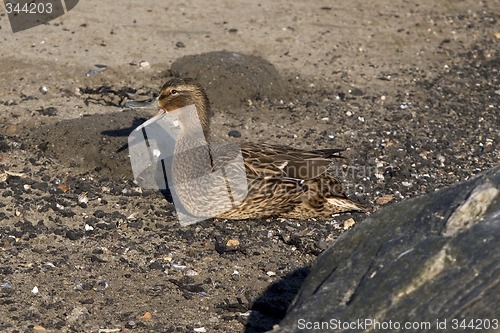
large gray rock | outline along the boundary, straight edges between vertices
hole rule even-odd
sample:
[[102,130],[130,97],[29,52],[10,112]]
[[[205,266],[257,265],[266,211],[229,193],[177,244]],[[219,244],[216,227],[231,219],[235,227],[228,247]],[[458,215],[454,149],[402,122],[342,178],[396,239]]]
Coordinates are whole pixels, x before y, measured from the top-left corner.
[[[477,328],[492,328],[496,332],[500,331],[500,228],[500,167],[496,167],[478,177],[433,193],[382,209],[342,237],[319,257],[286,315],[274,332],[343,332],[382,331],[387,332],[410,331],[427,332],[462,331],[478,331]],[[408,329],[404,327],[405,323],[419,325],[419,329]],[[461,329],[460,324],[477,325],[475,330],[471,326]],[[373,325],[367,325],[366,320],[371,320]]]

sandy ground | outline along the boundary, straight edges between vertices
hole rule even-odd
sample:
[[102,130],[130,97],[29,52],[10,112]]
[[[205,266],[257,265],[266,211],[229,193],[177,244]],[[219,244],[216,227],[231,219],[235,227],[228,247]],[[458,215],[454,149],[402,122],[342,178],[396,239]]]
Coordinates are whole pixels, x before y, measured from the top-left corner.
[[[104,171],[90,164],[72,163],[71,158],[81,148],[71,139],[79,133],[51,137],[48,128],[60,128],[60,122],[96,114],[115,114],[122,99],[115,91],[129,91],[127,98],[143,98],[157,91],[167,76],[171,64],[179,57],[211,51],[227,50],[261,57],[273,63],[290,84],[290,91],[280,100],[251,101],[217,113],[213,130],[223,139],[230,130],[240,131],[242,140],[279,143],[304,148],[345,147],[348,159],[340,166],[349,194],[376,210],[388,201],[396,202],[463,180],[498,164],[499,118],[499,1],[367,1],[251,2],[218,1],[209,5],[205,1],[191,0],[180,3],[123,0],[117,3],[86,0],[66,15],[44,25],[13,35],[5,12],[0,13],[0,331],[25,332],[44,329],[55,332],[89,332],[118,328],[125,332],[208,332],[261,332],[277,324],[315,258],[353,223],[362,223],[363,214],[347,214],[322,220],[300,221],[272,219],[237,222],[216,220],[181,228],[172,213],[173,209],[160,193],[138,189],[123,169]],[[86,73],[97,65],[106,65],[105,71],[87,77]],[[93,88],[111,87],[107,93],[92,95]],[[104,130],[114,128],[112,124],[100,123]],[[126,162],[126,151],[116,155]],[[150,63],[148,67],[139,66],[142,60]]]

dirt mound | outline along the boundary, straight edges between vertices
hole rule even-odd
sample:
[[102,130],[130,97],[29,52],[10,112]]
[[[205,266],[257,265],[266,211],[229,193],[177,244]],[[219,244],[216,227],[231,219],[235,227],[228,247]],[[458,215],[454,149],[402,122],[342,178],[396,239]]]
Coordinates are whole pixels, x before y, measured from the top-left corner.
[[53,157],[65,165],[78,168],[83,172],[96,171],[102,176],[112,179],[126,178],[131,179],[133,178],[128,152],[127,140],[130,133],[150,116],[148,113],[140,111],[128,111],[126,112],[117,112],[106,114],[95,114],[80,118],[64,120],[41,127],[27,134],[26,142],[29,142],[48,156]]
[[172,73],[176,76],[193,78],[206,88],[207,94],[214,107],[224,109],[233,106],[237,106],[248,100],[263,99],[286,99],[289,95],[289,83],[282,77],[273,64],[262,58],[229,51],[216,51],[201,54],[185,56],[175,61],[171,67]]

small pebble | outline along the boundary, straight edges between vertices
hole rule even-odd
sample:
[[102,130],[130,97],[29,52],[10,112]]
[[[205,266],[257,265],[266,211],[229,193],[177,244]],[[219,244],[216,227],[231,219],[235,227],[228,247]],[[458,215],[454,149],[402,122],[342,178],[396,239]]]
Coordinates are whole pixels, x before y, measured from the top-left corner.
[[45,86],[41,86],[40,88],[39,86],[39,90],[43,95],[47,94],[48,90],[49,89]]
[[194,270],[190,269],[189,269],[185,272],[185,276],[197,276],[200,274]]
[[66,184],[60,184],[57,188],[60,190],[64,193],[68,191],[69,190],[69,186]]
[[186,47],[184,43],[180,41],[176,43],[176,47],[178,48],[182,48]]
[[141,68],[146,68],[150,67],[150,63],[147,61],[141,61],[139,64]]
[[226,242],[226,247],[229,249],[238,247],[240,244],[239,240],[235,239],[231,239]]
[[18,130],[18,126],[15,124],[9,124],[5,130],[5,134],[8,136],[12,136],[16,134],[17,134]]
[[268,277],[272,277],[276,276],[276,273],[272,271],[268,271],[267,273],[266,271],[266,275],[270,276]]
[[134,328],[137,324],[136,325],[135,321],[131,321],[133,320],[129,321],[128,321],[125,326],[126,328],[130,329]]
[[394,195],[390,194],[389,194],[381,197],[376,200],[376,204],[381,205],[382,205],[386,204],[390,202],[394,199]]
[[175,269],[182,270],[184,270],[188,267],[184,265],[172,264],[171,263],[171,267]]
[[153,317],[151,313],[149,312],[145,312],[139,319],[143,321],[151,320]]
[[85,73],[86,76],[90,76],[95,75],[102,72],[106,70],[106,66],[104,65],[94,65],[98,68],[89,70]]

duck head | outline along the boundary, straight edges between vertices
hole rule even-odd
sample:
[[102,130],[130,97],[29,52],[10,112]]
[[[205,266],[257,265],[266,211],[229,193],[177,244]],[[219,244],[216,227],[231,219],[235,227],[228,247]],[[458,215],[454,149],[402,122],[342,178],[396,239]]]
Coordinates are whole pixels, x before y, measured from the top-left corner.
[[211,113],[209,101],[202,87],[192,79],[184,79],[174,78],[166,82],[161,88],[157,103],[161,111],[168,112],[176,110],[194,104],[197,110],[199,121],[203,129],[206,138],[209,139]]

